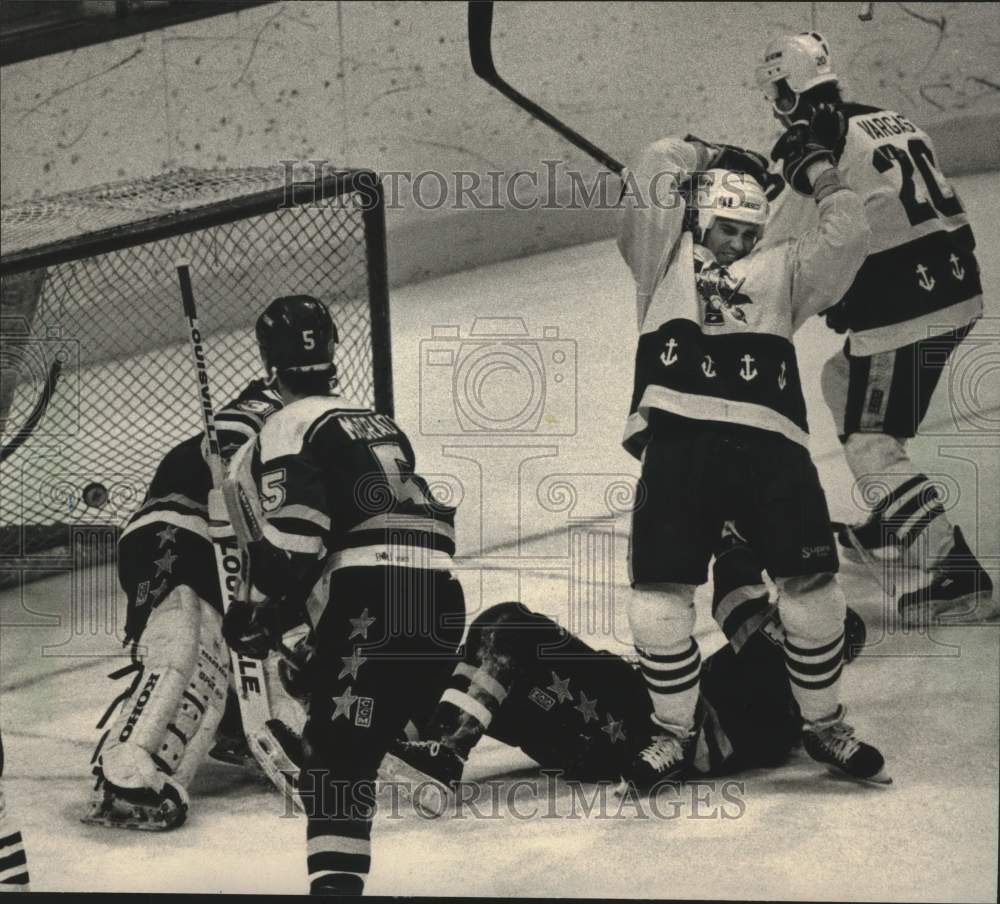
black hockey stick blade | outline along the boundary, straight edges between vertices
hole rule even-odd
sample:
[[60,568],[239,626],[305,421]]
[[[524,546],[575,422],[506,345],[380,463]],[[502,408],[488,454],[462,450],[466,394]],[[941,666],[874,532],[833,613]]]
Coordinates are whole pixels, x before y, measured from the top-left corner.
[[57,358],[51,365],[41,394],[33,409],[22,426],[7,444],[0,449],[0,463],[8,459],[32,434],[35,428],[44,416],[57,385],[62,370],[62,362]]
[[491,40],[493,16],[493,0],[471,0],[468,5],[468,27],[471,64],[475,74],[534,117],[545,124],[607,168],[620,175],[624,168],[622,163],[572,129],[545,109],[516,90],[497,73],[492,53]]

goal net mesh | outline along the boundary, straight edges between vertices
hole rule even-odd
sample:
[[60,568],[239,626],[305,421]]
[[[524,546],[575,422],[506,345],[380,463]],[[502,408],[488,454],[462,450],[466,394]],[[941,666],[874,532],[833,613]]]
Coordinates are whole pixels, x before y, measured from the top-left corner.
[[[140,502],[156,466],[169,448],[201,429],[201,415],[176,273],[177,261],[188,261],[207,355],[213,401],[217,409],[262,373],[252,326],[258,313],[278,295],[311,294],[327,303],[340,333],[337,360],[342,396],[391,412],[383,210],[376,176],[366,171],[342,171],[300,181],[281,166],[205,171],[185,169],[152,178],[116,183],[5,207],[2,212],[2,354],[0,358],[0,424],[3,448],[17,447],[0,465],[0,568],[25,555],[63,546],[72,528],[80,524],[121,526]],[[44,413],[27,436],[25,429],[49,388],[47,379],[56,361],[62,367]]]

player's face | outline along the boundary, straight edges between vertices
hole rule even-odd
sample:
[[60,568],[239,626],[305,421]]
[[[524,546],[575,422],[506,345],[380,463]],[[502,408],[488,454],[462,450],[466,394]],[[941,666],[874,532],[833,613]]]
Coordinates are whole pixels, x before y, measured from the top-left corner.
[[753,248],[760,234],[761,226],[718,217],[707,231],[702,242],[714,255],[717,261],[725,267],[747,255]]

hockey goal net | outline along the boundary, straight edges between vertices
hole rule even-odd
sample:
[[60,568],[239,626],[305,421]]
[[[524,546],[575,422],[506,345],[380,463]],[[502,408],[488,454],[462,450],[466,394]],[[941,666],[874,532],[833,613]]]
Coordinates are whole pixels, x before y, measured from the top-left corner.
[[176,274],[176,261],[188,260],[207,348],[213,400],[218,408],[262,372],[252,328],[257,315],[274,296],[309,293],[327,302],[339,330],[338,367],[342,395],[392,414],[384,214],[381,186],[373,172],[360,170],[299,173],[279,166],[220,170],[185,169],[147,179],[118,182],[2,208],[0,404],[0,442],[6,453],[0,490],[0,581],[8,584],[33,570],[48,572],[68,552],[73,529],[83,524],[119,528],[138,505],[161,457],[172,445],[202,429]]

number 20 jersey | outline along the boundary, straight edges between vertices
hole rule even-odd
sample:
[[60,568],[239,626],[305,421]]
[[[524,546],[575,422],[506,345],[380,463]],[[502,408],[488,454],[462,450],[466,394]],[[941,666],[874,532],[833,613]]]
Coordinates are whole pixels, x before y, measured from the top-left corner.
[[[870,253],[840,303],[828,315],[829,324],[839,331],[849,330],[851,355],[867,356],[899,348],[966,325],[983,316],[982,289],[972,229],[958,196],[939,169],[930,137],[905,117],[892,111],[851,103],[837,105],[847,119],[847,131],[836,162],[847,183],[863,199],[872,237]],[[811,201],[782,186],[783,180],[775,179],[768,193],[774,204],[763,244],[799,233],[816,216]]]
[[394,565],[414,567],[447,567],[455,550],[454,509],[436,501],[424,479],[414,471],[414,452],[408,439],[391,418],[337,397],[315,396],[294,401],[268,419],[252,447],[246,447],[233,463],[234,475],[253,501],[266,541],[294,558],[329,556],[332,567]]

